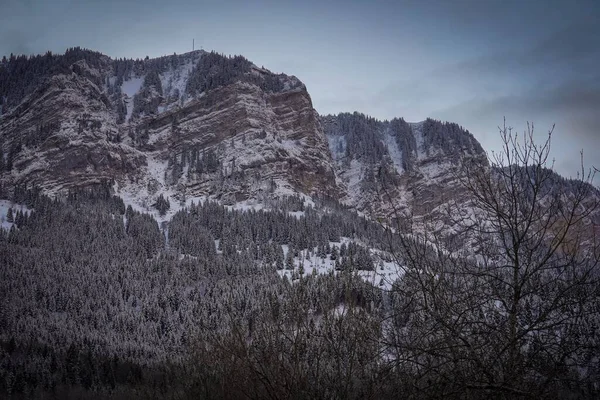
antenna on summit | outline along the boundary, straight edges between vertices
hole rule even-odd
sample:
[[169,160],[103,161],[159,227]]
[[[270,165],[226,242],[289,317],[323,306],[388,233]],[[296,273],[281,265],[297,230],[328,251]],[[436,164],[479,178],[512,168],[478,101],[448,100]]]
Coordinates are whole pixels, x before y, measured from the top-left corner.
[[193,39],[193,52],[195,49],[195,39]]

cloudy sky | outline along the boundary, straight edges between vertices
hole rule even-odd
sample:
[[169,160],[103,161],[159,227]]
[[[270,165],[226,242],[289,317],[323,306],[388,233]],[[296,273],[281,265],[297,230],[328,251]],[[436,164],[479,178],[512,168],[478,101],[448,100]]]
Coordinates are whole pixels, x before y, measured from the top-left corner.
[[316,109],[323,114],[357,110],[384,120],[400,116],[411,122],[431,117],[456,122],[469,129],[488,151],[499,150],[497,128],[506,116],[507,124],[522,132],[528,120],[534,123],[538,138],[542,140],[554,123],[553,150],[557,170],[567,176],[574,176],[580,166],[579,153],[583,148],[585,165],[600,167],[600,0],[508,0],[336,1],[288,1],[112,0],[0,0],[0,55],[41,53],[49,50],[60,53],[68,47],[79,46],[97,50],[114,57],[150,57],[190,51],[195,37],[196,47],[228,54],[242,54],[258,65],[299,77],[307,86]]

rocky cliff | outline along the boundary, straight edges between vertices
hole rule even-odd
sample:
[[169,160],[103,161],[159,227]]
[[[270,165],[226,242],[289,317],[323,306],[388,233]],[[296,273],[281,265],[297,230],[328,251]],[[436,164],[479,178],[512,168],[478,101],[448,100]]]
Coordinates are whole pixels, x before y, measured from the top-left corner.
[[[296,78],[259,68],[242,57],[229,57],[201,51],[146,60],[113,60],[101,54],[72,48],[65,55],[10,59],[0,64],[0,85],[2,104],[0,119],[0,143],[3,154],[2,179],[5,185],[20,184],[37,185],[49,192],[65,191],[72,187],[111,181],[122,195],[143,208],[151,206],[161,194],[176,201],[200,197],[211,197],[229,203],[256,197],[296,193],[313,194],[327,192],[335,193],[335,173],[321,124],[305,86]],[[40,75],[28,75],[30,70],[42,71]]]
[[475,138],[466,130],[456,124],[442,122],[430,119],[417,123],[410,123],[398,118],[388,121],[379,121],[359,113],[345,113],[335,116],[326,116],[322,118],[324,128],[335,164],[339,183],[345,195],[343,200],[360,210],[378,217],[385,216],[393,218],[402,215],[424,216],[430,213],[449,199],[455,199],[462,195],[457,181],[461,157],[472,157],[487,166],[486,154]]

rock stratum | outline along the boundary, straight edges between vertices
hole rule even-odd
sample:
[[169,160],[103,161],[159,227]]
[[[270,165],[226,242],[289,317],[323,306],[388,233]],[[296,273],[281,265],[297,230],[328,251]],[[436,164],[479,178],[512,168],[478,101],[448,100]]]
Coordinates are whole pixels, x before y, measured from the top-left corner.
[[[296,77],[275,74],[240,57],[228,57],[201,51],[149,60],[113,60],[101,54],[79,49],[72,49],[62,56],[19,57],[4,61],[0,67],[2,77],[0,135],[3,155],[2,180],[5,185],[36,185],[51,193],[64,192],[71,188],[111,181],[117,190],[141,206],[152,204],[160,194],[176,200],[204,196],[231,203],[267,194],[304,193],[308,195],[335,191],[335,172],[321,124],[305,86]],[[33,77],[23,73],[23,69],[41,71]]]

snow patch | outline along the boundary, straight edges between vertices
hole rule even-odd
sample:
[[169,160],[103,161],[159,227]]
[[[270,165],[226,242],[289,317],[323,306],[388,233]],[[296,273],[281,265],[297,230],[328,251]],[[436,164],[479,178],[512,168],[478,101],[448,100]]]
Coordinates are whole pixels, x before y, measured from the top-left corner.
[[224,207],[230,210],[248,211],[252,210],[257,211],[262,210],[266,210],[265,205],[255,200],[250,199],[252,200],[247,200],[240,202],[237,203],[233,205],[227,205]]
[[[171,105],[159,108],[159,112],[163,112],[174,106],[182,106],[192,100],[187,98],[185,91],[188,78],[194,66],[195,57],[194,56],[186,58],[184,62],[175,68],[172,67],[167,71],[159,75],[163,92],[163,96],[167,99],[178,94],[180,100],[171,104]],[[200,54],[195,58],[200,58]]]
[[393,163],[398,174],[403,174],[404,170],[402,166],[402,153],[395,138],[387,131],[383,136],[383,142],[386,147]]
[[0,228],[8,230],[15,224],[7,221],[8,210],[12,207],[13,215],[13,219],[17,211],[20,211],[29,214],[32,210],[24,205],[18,204],[13,202],[9,200],[0,200]]
[[137,77],[129,80],[128,81],[124,81],[121,87],[121,92],[126,95],[125,101],[127,106],[127,110],[126,121],[129,121],[133,110],[133,98],[135,94],[139,92],[143,83],[144,77]]
[[345,157],[346,153],[346,149],[347,143],[345,136],[329,135],[327,136],[328,146],[331,154],[334,161],[337,161]]
[[423,155],[424,151],[424,141],[422,129],[423,127],[424,121],[420,122],[414,123],[409,123],[416,141],[416,147],[417,159],[421,159]]
[[[293,281],[302,275],[299,273],[303,270],[302,276],[307,276],[313,274],[332,274],[336,275],[342,272],[336,270],[336,260],[332,260],[329,253],[324,259],[318,256],[317,251],[317,246],[309,251],[304,249],[298,251],[298,255],[293,258],[294,269],[277,270],[278,276],[285,277]],[[378,249],[369,249],[375,266],[375,271],[368,271],[358,270],[353,272],[369,283],[384,290],[390,290],[393,284],[403,273],[399,265],[394,261],[386,261],[391,259],[390,255],[383,251]],[[329,242],[330,247],[336,247],[339,255],[340,245],[357,241],[343,236],[338,242]],[[289,245],[282,245],[285,260],[289,251]]]
[[363,166],[361,162],[353,158],[350,163],[350,167],[342,173],[342,178],[345,183],[347,187],[347,191],[349,198],[354,199],[361,197],[361,190],[363,175],[364,175]]

